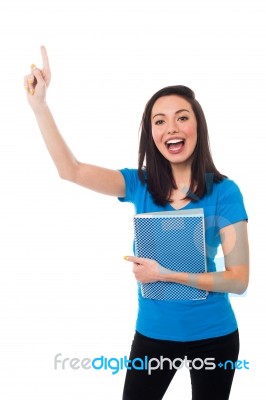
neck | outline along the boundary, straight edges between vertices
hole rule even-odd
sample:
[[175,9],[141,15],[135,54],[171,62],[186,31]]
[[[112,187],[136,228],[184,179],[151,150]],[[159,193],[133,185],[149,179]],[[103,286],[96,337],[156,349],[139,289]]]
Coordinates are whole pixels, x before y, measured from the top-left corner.
[[183,192],[186,193],[190,186],[191,178],[191,165],[185,164],[187,165],[182,164],[176,165],[178,164],[173,164],[172,167],[173,176],[177,186],[178,190]]

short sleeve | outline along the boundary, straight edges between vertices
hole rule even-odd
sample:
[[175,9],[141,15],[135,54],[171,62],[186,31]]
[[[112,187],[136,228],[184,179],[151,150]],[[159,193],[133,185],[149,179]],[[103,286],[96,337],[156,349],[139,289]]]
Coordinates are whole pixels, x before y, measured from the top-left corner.
[[124,178],[126,191],[125,192],[125,197],[119,197],[118,200],[122,202],[130,202],[134,203],[134,197],[138,184],[139,180],[138,177],[138,173],[136,169],[130,169],[127,168],[119,170],[122,174]]
[[243,220],[248,220],[247,212],[246,211],[242,194],[238,186],[233,180],[226,179],[219,184],[219,190],[217,202],[217,224],[220,229],[228,225],[236,223]]

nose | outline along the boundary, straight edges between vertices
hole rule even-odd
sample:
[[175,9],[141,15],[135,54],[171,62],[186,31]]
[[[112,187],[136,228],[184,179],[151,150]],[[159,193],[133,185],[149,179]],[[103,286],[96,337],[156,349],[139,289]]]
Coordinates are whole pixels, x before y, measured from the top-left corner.
[[174,130],[168,131],[168,134],[171,135],[178,133],[178,129],[176,130]]
[[179,127],[177,121],[175,120],[176,121],[171,121],[173,122],[169,123],[168,130],[168,134],[174,134],[179,132]]
[[168,131],[168,134],[171,135],[178,133],[179,131],[178,127],[175,128]]

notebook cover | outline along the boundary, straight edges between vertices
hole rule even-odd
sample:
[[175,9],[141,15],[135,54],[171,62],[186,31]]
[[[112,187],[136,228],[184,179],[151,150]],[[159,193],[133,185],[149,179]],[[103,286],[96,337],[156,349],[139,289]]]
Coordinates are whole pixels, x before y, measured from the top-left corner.
[[[170,270],[175,271],[193,273],[199,273],[206,272],[205,228],[204,227],[204,213],[202,208],[197,209],[174,211],[137,214],[134,217],[135,248],[137,256],[156,260],[160,265]],[[163,300],[202,300],[207,298],[208,292],[200,289],[190,287],[182,284],[169,282],[154,282],[156,283],[141,284],[141,289],[143,297],[152,299]]]

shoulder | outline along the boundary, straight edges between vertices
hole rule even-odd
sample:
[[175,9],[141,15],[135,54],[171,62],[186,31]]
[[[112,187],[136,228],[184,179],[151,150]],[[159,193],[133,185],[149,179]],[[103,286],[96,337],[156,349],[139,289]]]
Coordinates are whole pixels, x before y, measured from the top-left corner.
[[213,188],[215,193],[217,193],[217,197],[221,199],[224,199],[228,197],[234,197],[234,196],[242,198],[242,194],[238,185],[235,181],[229,178],[224,178],[223,180],[217,183],[215,183]]
[[239,187],[234,181],[228,178],[224,178],[222,181],[214,185],[214,191],[216,191],[216,211],[218,219],[218,224],[221,228],[226,226],[230,224],[238,222],[242,220],[247,220],[248,218],[244,203],[243,197]]
[[124,168],[119,170],[119,172],[123,175],[126,185],[135,186],[138,184],[139,180],[138,174],[138,170],[137,169]]
[[229,189],[237,189],[238,187],[237,183],[233,180],[229,178],[226,177],[224,178],[219,182],[215,184],[218,186],[220,187],[218,188]]
[[122,175],[123,175],[125,182],[126,190],[126,194],[122,201],[126,201],[135,202],[135,198],[141,194],[145,189],[146,191],[146,184],[142,183],[139,177],[137,169],[124,168],[119,170]]
[[128,177],[129,176],[137,176],[138,174],[138,170],[135,168],[121,168],[123,169],[119,169],[119,170],[123,175],[124,176]]

